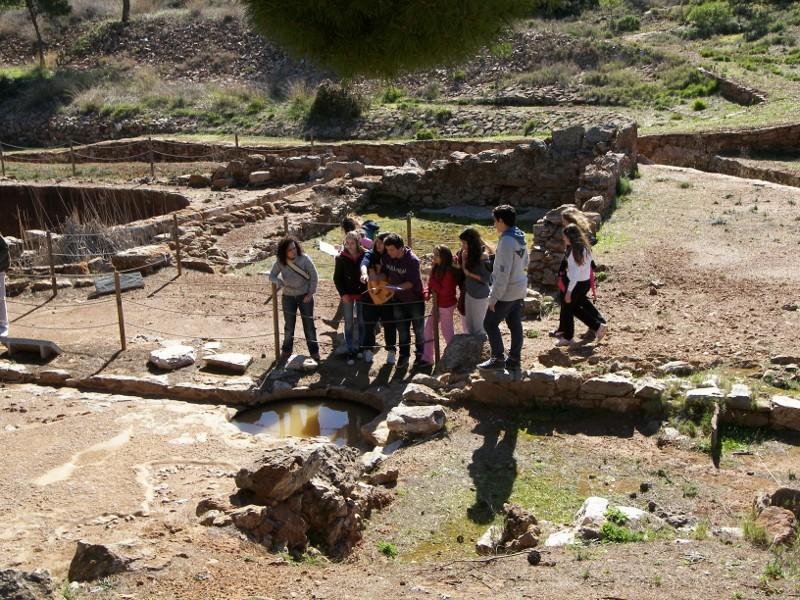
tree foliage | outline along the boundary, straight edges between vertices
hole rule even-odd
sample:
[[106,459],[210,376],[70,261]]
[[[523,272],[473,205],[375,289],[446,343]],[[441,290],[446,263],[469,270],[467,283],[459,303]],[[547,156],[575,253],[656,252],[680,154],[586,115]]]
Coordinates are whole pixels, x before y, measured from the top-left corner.
[[362,75],[377,77],[392,77],[398,74],[456,62],[469,57],[482,46],[492,42],[513,20],[531,15],[533,10],[550,0],[295,0],[242,0],[254,28],[295,56],[331,69],[344,78]]

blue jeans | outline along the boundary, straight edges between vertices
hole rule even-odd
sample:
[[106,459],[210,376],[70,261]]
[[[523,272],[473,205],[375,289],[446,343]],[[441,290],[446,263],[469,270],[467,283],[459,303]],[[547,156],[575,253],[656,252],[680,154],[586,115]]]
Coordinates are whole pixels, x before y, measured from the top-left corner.
[[488,337],[493,358],[504,359],[504,350],[502,337],[498,326],[504,319],[511,333],[511,345],[508,357],[512,361],[520,362],[523,339],[522,317],[523,311],[523,302],[521,299],[512,301],[499,301],[495,304],[494,311],[488,309],[484,320],[484,328]]
[[310,355],[315,355],[319,354],[319,348],[313,316],[314,303],[313,296],[311,301],[307,303],[303,301],[304,295],[292,296],[282,295],[282,308],[284,315],[284,338],[281,349],[286,353],[292,353],[296,321],[296,314],[299,309],[302,321],[304,333]]
[[362,306],[362,302],[342,302],[343,312],[345,341],[348,348],[349,352],[359,352],[360,344],[364,337],[364,322]]
[[397,330],[399,345],[399,352],[400,356],[410,356],[410,331],[413,326],[415,342],[415,357],[420,358],[424,351],[424,321],[425,305],[423,301],[419,301],[408,303],[391,303],[393,311],[393,317]]

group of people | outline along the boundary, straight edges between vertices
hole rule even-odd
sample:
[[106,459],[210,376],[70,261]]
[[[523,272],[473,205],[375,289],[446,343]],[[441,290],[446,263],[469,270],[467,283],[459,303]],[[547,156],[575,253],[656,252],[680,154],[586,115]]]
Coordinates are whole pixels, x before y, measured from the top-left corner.
[[[459,234],[460,247],[455,254],[444,243],[433,247],[433,264],[425,286],[422,281],[419,259],[398,233],[377,233],[378,226],[371,222],[360,225],[352,218],[342,220],[344,239],[336,257],[333,280],[341,301],[337,315],[331,323],[338,327],[339,314],[344,322],[345,358],[350,365],[360,358],[369,363],[373,362],[377,333],[382,329],[387,352],[386,363],[404,365],[410,360],[413,334],[415,366],[423,368],[434,364],[434,325],[438,321],[444,341],[449,344],[455,334],[454,319],[456,309],[461,314],[463,333],[488,336],[492,356],[478,368],[520,370],[523,341],[523,301],[527,294],[529,257],[524,233],[516,225],[517,213],[511,205],[499,205],[491,212],[499,239],[495,249],[482,239],[477,229],[468,226]],[[559,286],[562,290],[562,309],[559,329],[551,334],[557,338],[557,345],[573,344],[575,317],[586,323],[592,336],[599,340],[605,333],[605,321],[588,298],[589,291],[594,289],[589,223],[580,211],[564,213],[564,234],[567,250],[559,277]],[[288,237],[279,242],[276,261],[269,274],[270,280],[282,289],[282,307],[285,325],[281,353],[284,361],[292,354],[297,313],[300,313],[309,354],[316,360],[320,359],[314,316],[314,299],[318,283],[318,274],[314,264],[296,239]],[[500,327],[504,320],[511,334],[510,348],[506,354]],[[436,295],[437,319],[431,314],[426,318],[426,303]]]

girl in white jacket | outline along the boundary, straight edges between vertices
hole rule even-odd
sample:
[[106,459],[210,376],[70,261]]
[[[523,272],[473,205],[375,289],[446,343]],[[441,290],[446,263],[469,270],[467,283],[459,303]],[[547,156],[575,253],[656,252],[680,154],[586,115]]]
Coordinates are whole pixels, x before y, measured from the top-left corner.
[[572,344],[574,333],[574,317],[578,318],[588,326],[595,334],[595,338],[598,342],[606,335],[606,328],[603,318],[588,298],[590,287],[592,256],[586,236],[576,224],[571,224],[563,229],[564,244],[569,250],[567,256],[567,286],[561,306],[559,330],[561,334],[556,344],[558,346],[566,346]]

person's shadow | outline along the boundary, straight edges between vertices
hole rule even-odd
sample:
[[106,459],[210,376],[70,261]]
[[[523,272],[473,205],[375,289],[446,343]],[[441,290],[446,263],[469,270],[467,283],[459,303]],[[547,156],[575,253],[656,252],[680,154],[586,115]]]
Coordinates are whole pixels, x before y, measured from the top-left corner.
[[517,426],[514,422],[496,423],[486,419],[478,422],[474,432],[484,436],[483,444],[473,452],[472,461],[468,468],[471,477],[474,483],[476,498],[472,506],[468,508],[467,515],[473,522],[481,524],[490,523],[496,514],[501,511],[503,504],[509,499],[517,473],[517,465],[514,455],[517,439]]

